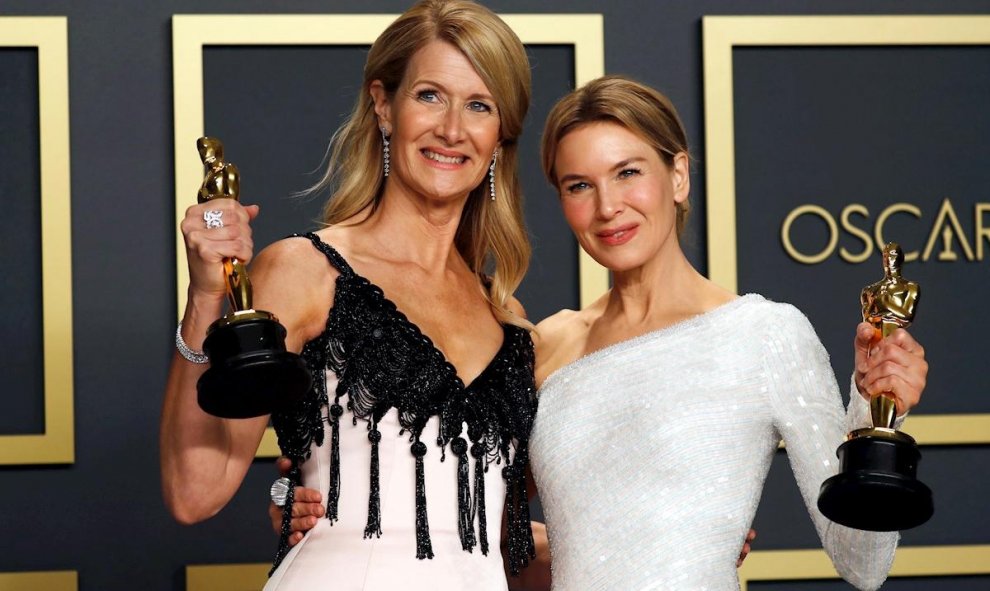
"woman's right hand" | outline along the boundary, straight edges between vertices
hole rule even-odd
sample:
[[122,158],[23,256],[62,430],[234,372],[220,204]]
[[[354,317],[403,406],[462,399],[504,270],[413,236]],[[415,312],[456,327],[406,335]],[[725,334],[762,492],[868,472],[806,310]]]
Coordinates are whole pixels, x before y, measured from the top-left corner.
[[[226,295],[226,278],[221,269],[224,258],[235,258],[246,265],[253,257],[253,243],[250,222],[258,215],[260,208],[256,205],[243,206],[234,199],[216,199],[188,207],[180,226],[185,243],[190,277],[190,294],[201,294],[221,301]],[[203,214],[208,211],[219,211],[223,226],[218,228],[208,228]]]
[[[292,509],[291,532],[288,539],[289,547],[293,546],[303,539],[304,534],[317,525],[317,519],[323,516],[325,512],[320,493],[313,489],[299,486],[294,488],[294,501]],[[282,508],[271,502],[268,507],[273,529],[276,534],[281,534],[282,516]],[[287,477],[292,464],[288,458],[280,457],[276,462],[276,466],[281,477]]]

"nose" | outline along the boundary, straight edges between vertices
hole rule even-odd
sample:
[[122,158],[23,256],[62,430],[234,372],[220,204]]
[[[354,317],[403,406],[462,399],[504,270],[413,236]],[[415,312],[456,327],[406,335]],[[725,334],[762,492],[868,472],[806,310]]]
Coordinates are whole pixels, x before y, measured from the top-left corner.
[[596,192],[596,215],[601,219],[608,220],[613,219],[623,212],[623,203],[619,192],[601,185]]
[[463,135],[463,131],[462,110],[451,106],[444,109],[442,115],[438,118],[437,128],[435,132],[437,136],[445,140],[448,145],[456,144],[460,141]]

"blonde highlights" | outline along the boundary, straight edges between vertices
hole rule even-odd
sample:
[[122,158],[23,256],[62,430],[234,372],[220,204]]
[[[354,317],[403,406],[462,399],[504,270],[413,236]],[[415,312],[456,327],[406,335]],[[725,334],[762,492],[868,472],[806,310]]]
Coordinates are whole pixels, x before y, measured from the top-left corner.
[[422,0],[405,12],[382,33],[372,46],[367,58],[361,91],[350,116],[332,137],[327,173],[312,190],[329,190],[333,195],[323,208],[323,222],[329,225],[341,223],[363,212],[369,215],[378,208],[384,189],[382,153],[383,143],[370,91],[373,82],[380,81],[388,97],[394,98],[413,55],[431,41],[448,42],[463,53],[494,97],[500,118],[499,140],[500,145],[495,175],[496,201],[490,201],[488,176],[471,192],[465,205],[455,238],[455,246],[473,272],[482,277],[489,268],[493,271],[488,298],[499,321],[530,327],[529,323],[509,312],[507,303],[525,274],[531,251],[524,224],[517,160],[518,143],[531,95],[530,66],[522,43],[511,29],[490,10],[468,0]]
[[[649,87],[625,77],[612,75],[598,78],[573,91],[558,101],[548,116],[544,129],[541,148],[541,163],[545,176],[554,187],[558,187],[558,181],[554,168],[558,146],[566,135],[582,125],[599,122],[611,122],[622,126],[635,134],[652,147],[668,166],[672,166],[676,155],[682,153],[689,155],[686,134],[682,123],[672,102],[663,94]],[[691,208],[687,199],[676,204],[676,233],[681,236]]]

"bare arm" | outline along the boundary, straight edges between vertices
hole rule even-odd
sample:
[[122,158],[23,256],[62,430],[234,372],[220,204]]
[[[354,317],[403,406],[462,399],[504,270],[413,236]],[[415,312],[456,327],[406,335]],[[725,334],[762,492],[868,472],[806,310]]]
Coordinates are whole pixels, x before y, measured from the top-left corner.
[[[167,380],[160,430],[160,447],[163,496],[170,511],[180,523],[194,523],[212,517],[230,500],[246,474],[268,421],[268,417],[232,420],[213,417],[200,409],[196,399],[196,382],[208,366],[191,363],[175,352]],[[257,206],[242,207],[232,200],[217,200],[191,207],[181,225],[186,244],[190,271],[189,299],[183,319],[182,334],[190,348],[201,350],[208,325],[221,315],[225,296],[225,280],[221,270],[223,257],[234,257],[244,262],[250,261],[253,248],[249,223],[257,214]],[[313,280],[303,278],[298,258],[286,255],[302,241],[284,241],[274,245],[259,257],[250,272],[255,294],[254,308],[275,312],[288,331],[287,348],[298,353],[311,329],[315,303]],[[202,215],[207,208],[223,210],[224,228],[205,229]]]

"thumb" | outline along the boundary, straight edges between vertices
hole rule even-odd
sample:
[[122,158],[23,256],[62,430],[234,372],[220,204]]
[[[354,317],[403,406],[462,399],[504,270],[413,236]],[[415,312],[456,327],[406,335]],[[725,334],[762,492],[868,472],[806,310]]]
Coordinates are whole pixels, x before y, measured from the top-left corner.
[[278,458],[276,462],[276,466],[281,477],[287,477],[292,466],[292,461],[288,458],[283,456]]
[[854,345],[855,353],[855,362],[857,371],[862,371],[861,364],[865,362],[869,354],[871,346],[877,339],[877,331],[873,326],[865,322],[861,322],[857,327]]
[[246,205],[244,207],[249,216],[249,221],[253,221],[260,213],[260,205]]

